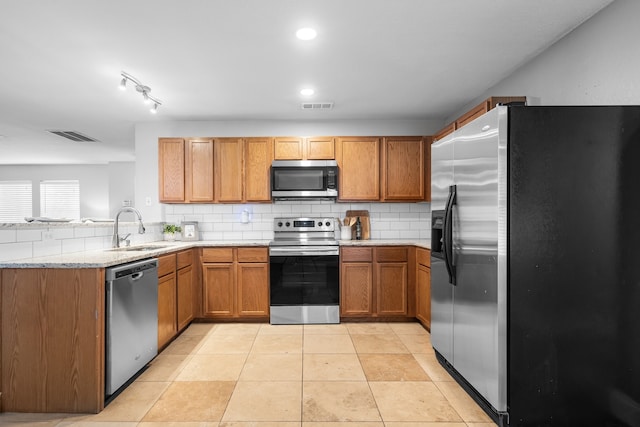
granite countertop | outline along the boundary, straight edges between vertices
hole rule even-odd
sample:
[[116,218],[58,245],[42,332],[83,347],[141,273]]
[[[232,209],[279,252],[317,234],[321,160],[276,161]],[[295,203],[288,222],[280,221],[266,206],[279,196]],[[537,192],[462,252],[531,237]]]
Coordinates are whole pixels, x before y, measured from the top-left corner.
[[[244,241],[199,241],[185,242],[177,241],[173,242],[161,241],[132,246],[131,248],[145,248],[141,250],[127,250],[128,248],[97,250],[15,260],[7,261],[0,261],[0,268],[103,268],[158,256],[175,251],[197,247],[252,246],[269,246],[269,240],[254,240]],[[424,248],[431,249],[429,240],[407,239],[377,239],[375,240],[339,240],[339,246],[360,246],[383,245],[391,246],[398,245],[413,245]]]

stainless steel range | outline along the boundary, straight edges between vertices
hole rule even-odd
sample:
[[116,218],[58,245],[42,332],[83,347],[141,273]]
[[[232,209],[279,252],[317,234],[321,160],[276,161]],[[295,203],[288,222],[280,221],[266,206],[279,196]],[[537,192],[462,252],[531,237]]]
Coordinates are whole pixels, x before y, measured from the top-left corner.
[[274,239],[269,246],[270,264],[270,324],[293,324],[340,323],[339,307],[339,246],[335,239],[336,223],[334,218],[320,217],[307,217],[303,218],[275,218],[274,223]]

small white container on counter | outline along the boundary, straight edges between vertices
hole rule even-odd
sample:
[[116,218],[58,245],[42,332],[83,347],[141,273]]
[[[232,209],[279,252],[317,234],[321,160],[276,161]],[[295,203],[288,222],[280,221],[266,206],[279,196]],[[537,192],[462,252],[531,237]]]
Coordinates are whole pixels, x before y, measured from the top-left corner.
[[340,239],[343,240],[351,240],[352,236],[352,226],[343,225],[341,226],[340,227]]

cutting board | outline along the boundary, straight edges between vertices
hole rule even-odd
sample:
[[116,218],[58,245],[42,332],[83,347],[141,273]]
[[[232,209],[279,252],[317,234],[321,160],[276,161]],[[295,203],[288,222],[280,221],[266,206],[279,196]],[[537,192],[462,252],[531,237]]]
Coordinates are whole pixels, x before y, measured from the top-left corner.
[[368,210],[347,210],[345,218],[345,225],[352,225],[352,238],[354,241],[356,237],[355,232],[355,224],[358,216],[360,218],[362,229],[362,240],[366,240],[370,239],[370,219]]

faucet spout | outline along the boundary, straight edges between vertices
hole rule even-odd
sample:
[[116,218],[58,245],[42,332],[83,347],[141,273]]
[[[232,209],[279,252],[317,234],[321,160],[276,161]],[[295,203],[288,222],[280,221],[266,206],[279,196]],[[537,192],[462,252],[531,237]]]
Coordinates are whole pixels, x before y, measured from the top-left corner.
[[119,223],[119,219],[120,215],[124,212],[132,212],[137,216],[139,224],[138,229],[138,234],[144,234],[146,230],[142,221],[142,217],[139,211],[132,207],[122,207],[116,215],[114,223],[114,231],[112,241],[112,247],[116,248],[120,247],[120,242],[127,238],[120,238],[118,233]]

